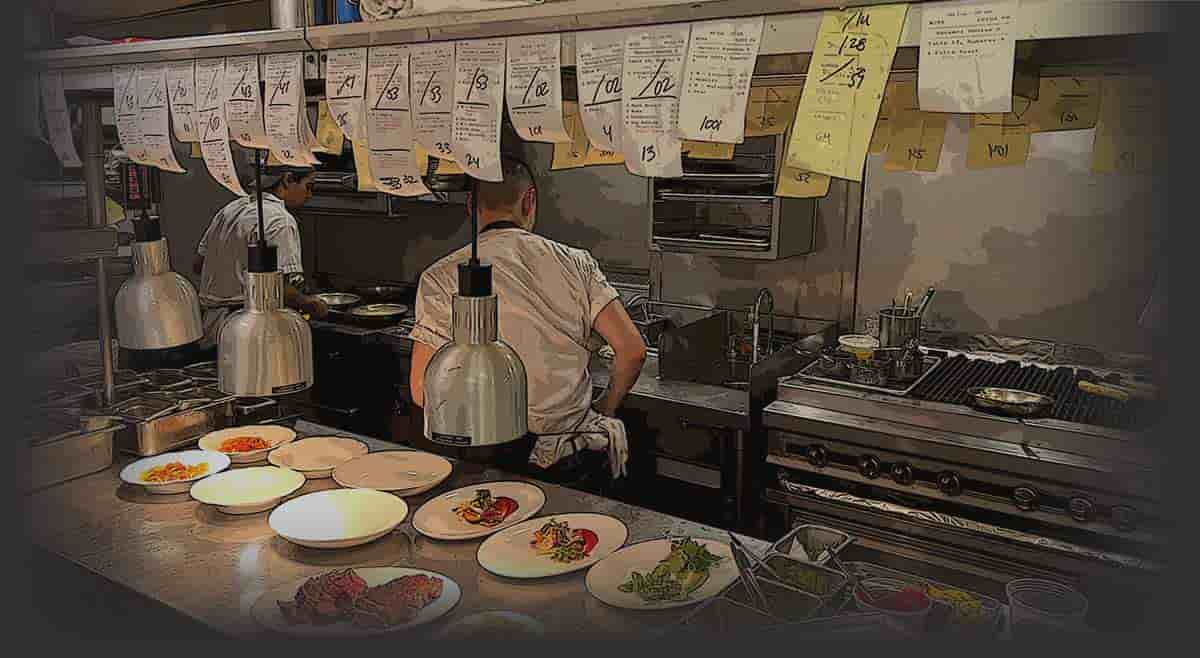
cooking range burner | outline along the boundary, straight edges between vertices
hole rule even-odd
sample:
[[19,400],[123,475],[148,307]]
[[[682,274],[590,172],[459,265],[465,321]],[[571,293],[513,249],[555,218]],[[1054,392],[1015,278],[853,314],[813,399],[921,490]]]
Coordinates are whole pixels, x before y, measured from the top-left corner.
[[1143,430],[1152,425],[1154,420],[1161,417],[1161,406],[1151,401],[1132,399],[1124,402],[1084,392],[1077,387],[1080,381],[1098,382],[1104,380],[1091,371],[1064,366],[1052,367],[1009,360],[1002,362],[968,357],[960,354],[942,360],[908,395],[916,399],[953,404],[968,404],[969,389],[982,386],[1010,388],[1052,396],[1056,402],[1046,416],[1058,420],[1131,431]]

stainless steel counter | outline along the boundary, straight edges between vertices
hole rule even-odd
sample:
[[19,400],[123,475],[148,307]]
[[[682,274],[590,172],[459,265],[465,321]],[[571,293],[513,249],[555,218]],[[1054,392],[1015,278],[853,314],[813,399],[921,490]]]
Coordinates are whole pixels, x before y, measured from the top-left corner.
[[[214,630],[237,637],[255,637],[267,633],[251,619],[250,608],[264,591],[335,568],[382,566],[412,566],[446,574],[462,587],[462,600],[447,616],[423,630],[428,633],[469,614],[486,610],[513,610],[539,619],[550,633],[569,632],[577,637],[640,633],[672,624],[686,615],[690,608],[657,612],[620,610],[606,606],[586,592],[585,570],[559,577],[525,582],[493,577],[478,566],[474,556],[481,541],[441,542],[419,536],[411,527],[411,515],[428,497],[471,483],[508,479],[527,480],[491,468],[472,474],[460,463],[448,481],[428,494],[409,498],[410,516],[395,532],[370,544],[352,549],[325,551],[296,547],[272,533],[265,512],[245,517],[227,516],[184,495],[149,495],[120,482],[116,474],[130,460],[121,458],[111,469],[39,492],[27,499],[34,541],[46,550],[146,598],[161,603]],[[630,531],[628,543],[659,537],[666,531],[722,539],[725,531],[539,481],[548,498],[542,514],[593,511],[624,520]],[[400,447],[299,420],[296,427],[301,436],[337,434],[362,439],[374,451]],[[337,487],[331,479],[308,481],[296,495]],[[741,540],[761,555],[768,546],[760,540],[741,536]]]
[[[724,387],[681,381],[658,379],[659,369],[659,360],[652,356],[646,359],[640,376],[630,393],[630,396],[683,404],[737,416],[748,416],[748,392]],[[601,389],[607,387],[609,379],[608,363],[596,357],[590,367],[594,388]]]
[[[727,414],[748,417],[748,394],[744,391],[723,387],[680,381],[658,380],[659,362],[656,356],[650,356],[646,359],[641,375],[630,393],[631,397],[683,404]],[[408,336],[409,326],[405,324],[377,330],[372,334],[388,342],[403,355],[411,352],[411,340]],[[598,357],[593,357],[590,367],[594,389],[603,389],[608,385],[609,377],[608,362]]]

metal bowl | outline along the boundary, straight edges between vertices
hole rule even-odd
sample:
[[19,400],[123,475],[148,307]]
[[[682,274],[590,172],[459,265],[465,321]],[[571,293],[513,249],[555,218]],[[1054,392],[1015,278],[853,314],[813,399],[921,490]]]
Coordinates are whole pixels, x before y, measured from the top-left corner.
[[354,294],[341,292],[326,292],[313,295],[324,302],[330,309],[339,309],[346,308],[359,303],[362,301],[362,297]]
[[1055,402],[1054,398],[1044,395],[1017,389],[990,387],[975,387],[967,390],[970,403],[977,408],[983,410],[1021,418],[1033,417],[1044,414]]

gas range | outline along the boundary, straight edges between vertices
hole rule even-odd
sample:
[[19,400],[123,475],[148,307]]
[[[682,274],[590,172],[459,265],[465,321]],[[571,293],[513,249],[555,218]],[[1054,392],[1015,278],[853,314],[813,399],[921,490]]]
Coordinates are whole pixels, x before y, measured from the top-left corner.
[[[1147,566],[1161,547],[1160,459],[1147,433],[1159,410],[1155,406],[1094,399],[1076,388],[1078,379],[1098,379],[1100,374],[1082,369],[1016,361],[988,355],[929,349],[942,361],[905,395],[891,395],[797,377],[781,380],[776,400],[766,407],[768,499],[785,507],[832,510],[875,518],[873,522],[903,532],[933,536],[942,548],[956,542],[1045,563],[1084,562]],[[1054,395],[1056,403],[1045,418],[1021,420],[982,412],[964,404],[967,388],[983,385],[1011,387]]]

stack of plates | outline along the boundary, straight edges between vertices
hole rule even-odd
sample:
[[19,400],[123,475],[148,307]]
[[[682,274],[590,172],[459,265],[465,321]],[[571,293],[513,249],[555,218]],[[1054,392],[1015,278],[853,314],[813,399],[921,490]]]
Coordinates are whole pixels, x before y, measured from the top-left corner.
[[336,467],[357,457],[367,454],[368,446],[360,441],[343,437],[324,436],[307,438],[284,445],[269,454],[268,459],[272,465],[299,471],[308,479],[329,478]]
[[408,507],[402,499],[388,493],[366,489],[337,489],[308,494],[286,502],[273,511],[268,520],[272,529],[286,540],[310,548],[346,548],[371,542],[391,532],[407,517]]
[[398,496],[412,496],[431,490],[447,479],[452,471],[452,464],[443,457],[425,452],[405,450],[393,450],[368,454],[340,464],[333,471],[333,479],[344,488],[371,489],[390,492]]

